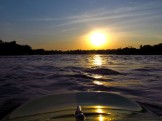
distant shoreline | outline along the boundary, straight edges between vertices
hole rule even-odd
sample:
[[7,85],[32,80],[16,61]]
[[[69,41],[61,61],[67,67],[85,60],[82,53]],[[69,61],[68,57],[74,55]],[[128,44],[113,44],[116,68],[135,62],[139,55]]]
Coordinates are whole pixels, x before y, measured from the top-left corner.
[[162,55],[162,43],[156,45],[150,46],[152,45],[141,45],[139,49],[131,47],[120,48],[116,49],[96,50],[69,50],[65,51],[61,50],[49,50],[49,51],[42,49],[33,49],[28,45],[21,45],[16,43],[16,41],[6,42],[0,40],[0,56],[11,55],[47,55],[64,54],[107,54],[124,55]]

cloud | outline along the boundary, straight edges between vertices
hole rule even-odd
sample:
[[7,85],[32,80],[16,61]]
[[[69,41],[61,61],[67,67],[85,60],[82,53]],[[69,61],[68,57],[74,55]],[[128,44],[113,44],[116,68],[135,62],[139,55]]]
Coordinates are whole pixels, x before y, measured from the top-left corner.
[[52,18],[48,17],[41,17],[43,18],[38,18],[26,19],[29,21],[37,21],[35,22],[41,21],[45,22],[54,21],[59,21],[65,18],[54,18],[50,17]]
[[[44,22],[52,22],[54,23],[52,27],[54,28],[65,27],[71,25],[73,25],[83,23],[88,23],[100,21],[103,22],[111,20],[113,23],[118,22],[116,23],[120,22],[131,21],[131,19],[129,20],[124,18],[132,18],[136,19],[132,21],[138,20],[137,21],[140,19],[143,20],[146,16],[148,20],[149,16],[151,19],[153,16],[157,16],[159,9],[161,9],[162,8],[162,4],[160,4],[161,2],[159,4],[156,2],[147,2],[144,4],[139,4],[138,7],[136,3],[136,6],[126,6],[114,9],[105,8],[101,8],[89,11],[83,12],[82,14],[69,16],[65,17],[60,17],[54,18],[56,17],[50,17],[36,18],[30,19],[31,21]],[[121,20],[126,19],[123,21]],[[56,23],[58,24],[55,24]]]
[[[116,21],[117,20],[121,22],[122,22],[121,19],[124,18],[122,19],[126,18],[130,18],[134,17],[134,19],[138,20],[139,18],[143,18],[147,16],[147,18],[149,18],[148,16],[150,16],[151,19],[153,16],[157,16],[158,15],[154,14],[156,12],[148,12],[146,11],[142,12],[142,10],[139,12],[138,13],[139,10],[134,11],[136,10],[133,8],[128,9],[127,7],[127,11],[128,10],[127,12],[126,9],[122,9],[124,10],[122,11],[119,12],[105,13],[101,15],[95,16],[97,15],[92,15],[90,12],[90,16],[79,16],[74,18],[72,17],[74,19],[68,19],[71,21],[68,21],[68,22],[57,25],[56,27],[60,27],[68,25],[76,24],[81,23],[93,22],[98,21],[107,21],[112,20]],[[125,19],[125,21],[131,21],[127,19],[127,20]],[[124,11],[126,12],[122,12]]]

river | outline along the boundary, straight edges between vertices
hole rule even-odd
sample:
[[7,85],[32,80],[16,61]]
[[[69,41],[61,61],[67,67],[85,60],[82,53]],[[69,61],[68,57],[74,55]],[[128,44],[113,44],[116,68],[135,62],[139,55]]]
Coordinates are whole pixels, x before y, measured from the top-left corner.
[[70,92],[85,91],[103,91],[115,93],[122,95],[140,103],[146,106],[158,115],[162,115],[162,56],[158,55],[97,55],[93,54],[89,55],[68,55],[65,54],[61,55],[44,55],[22,56],[1,56],[0,59],[0,116],[1,118],[9,112],[27,101],[35,98],[50,94]]

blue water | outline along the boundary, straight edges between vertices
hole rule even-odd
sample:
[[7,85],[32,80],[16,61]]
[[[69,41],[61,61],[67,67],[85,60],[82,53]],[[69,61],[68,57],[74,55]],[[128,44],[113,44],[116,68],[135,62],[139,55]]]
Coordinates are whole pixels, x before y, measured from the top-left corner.
[[119,94],[134,100],[146,106],[158,115],[162,115],[162,56],[154,55],[146,55],[148,56],[138,55],[47,55],[34,55],[32,56],[1,56],[0,59],[0,118],[2,117],[15,108],[29,100],[45,95],[51,94],[68,92],[85,91],[105,91]]

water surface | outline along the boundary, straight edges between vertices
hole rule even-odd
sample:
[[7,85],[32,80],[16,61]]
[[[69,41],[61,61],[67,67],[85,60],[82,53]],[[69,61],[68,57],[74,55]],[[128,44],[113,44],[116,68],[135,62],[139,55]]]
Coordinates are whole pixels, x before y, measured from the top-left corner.
[[138,55],[47,55],[34,55],[32,56],[1,56],[0,59],[0,111],[1,117],[11,110],[31,99],[33,99],[45,95],[51,94],[68,92],[85,91],[103,91],[115,93],[125,96],[147,106],[158,115],[162,114],[162,77],[162,56],[154,55],[146,55],[148,56]]

